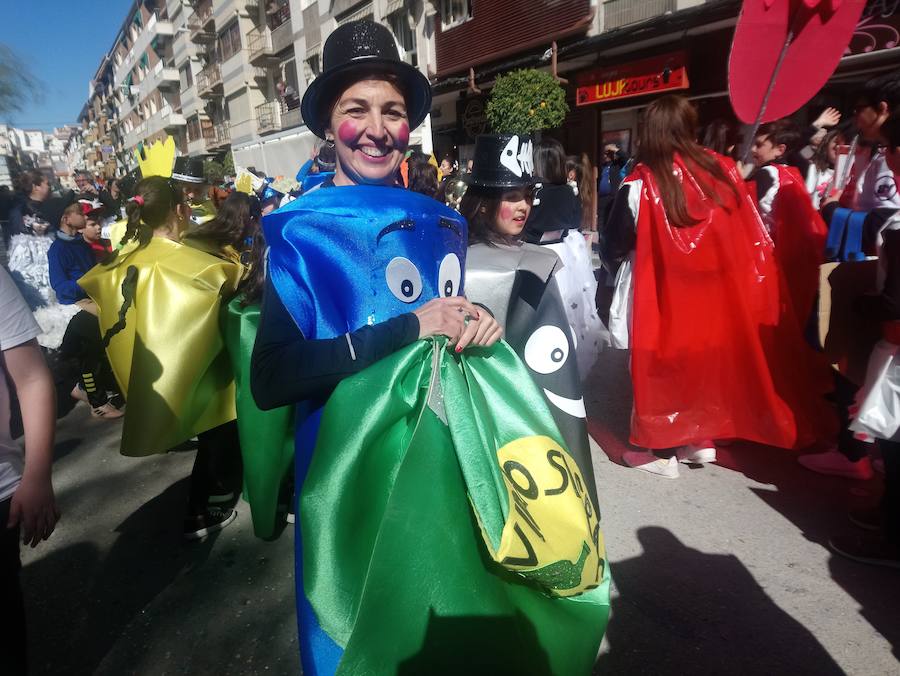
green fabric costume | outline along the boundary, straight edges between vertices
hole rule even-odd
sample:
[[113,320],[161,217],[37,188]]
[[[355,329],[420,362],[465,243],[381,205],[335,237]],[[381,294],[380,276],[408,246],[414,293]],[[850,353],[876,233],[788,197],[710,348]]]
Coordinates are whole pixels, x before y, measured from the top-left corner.
[[504,343],[451,356],[441,340],[419,341],[340,383],[322,413],[316,445],[300,497],[300,526],[304,540],[303,579],[306,595],[322,629],[342,650],[337,674],[458,674],[462,673],[589,674],[608,620],[610,579],[597,511],[583,483],[594,479],[590,467],[579,467],[568,451],[540,392],[512,349]]
[[259,324],[260,304],[242,306],[240,293],[224,309],[222,315],[222,331],[235,376],[237,419],[244,466],[244,498],[250,504],[254,532],[259,538],[270,539],[278,534],[284,521],[284,507],[290,503],[293,478],[291,467],[294,455],[294,408],[289,406],[267,411],[260,410],[256,405],[250,389],[250,365],[252,352]]

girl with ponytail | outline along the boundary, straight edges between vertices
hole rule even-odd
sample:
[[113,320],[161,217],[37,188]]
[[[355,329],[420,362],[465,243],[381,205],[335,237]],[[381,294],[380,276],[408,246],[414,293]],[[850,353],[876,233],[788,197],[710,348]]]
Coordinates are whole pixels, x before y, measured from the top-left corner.
[[99,307],[101,332],[111,365],[127,401],[121,448],[123,455],[138,456],[162,453],[197,436],[200,442],[192,474],[188,512],[184,527],[185,538],[198,539],[229,524],[237,516],[233,509],[241,485],[240,454],[237,436],[233,377],[219,328],[219,313],[236,291],[244,270],[239,262],[220,258],[180,243],[189,215],[180,190],[166,178],[153,175],[138,182],[134,196],[125,205],[127,222],[120,248],[78,282]]
[[828,381],[817,369],[817,358],[801,334],[802,321],[782,315],[784,287],[771,240],[755,208],[755,203],[733,161],[697,144],[697,112],[684,96],[657,97],[647,108],[638,130],[637,165],[620,187],[602,237],[603,262],[616,278],[616,291],[609,317],[614,347],[631,348],[631,371],[634,399],[631,421],[631,443],[642,449],[624,452],[624,464],[658,475],[676,479],[679,463],[715,462],[717,439],[738,438],[787,449],[809,446],[835,422],[823,396]]

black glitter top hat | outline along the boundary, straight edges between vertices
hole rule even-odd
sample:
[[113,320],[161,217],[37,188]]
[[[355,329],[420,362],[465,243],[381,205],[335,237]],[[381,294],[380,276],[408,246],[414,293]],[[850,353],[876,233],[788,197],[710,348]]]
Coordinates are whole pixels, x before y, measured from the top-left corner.
[[323,50],[323,71],[309,86],[304,94],[301,105],[301,111],[304,121],[310,130],[321,138],[325,138],[325,129],[328,125],[330,112],[324,108],[345,89],[371,72],[367,67],[398,77],[400,89],[405,96],[410,129],[418,127],[430,111],[432,97],[429,81],[419,70],[400,60],[396,43],[389,29],[382,25],[366,20],[358,20],[341,25],[327,38]]
[[527,135],[505,134],[483,134],[476,138],[472,172],[465,177],[465,181],[471,186],[485,188],[505,188],[526,187],[534,184],[533,169],[533,147],[531,138]]
[[171,177],[174,180],[199,184],[206,183],[206,179],[204,175],[202,158],[196,157],[180,156],[175,159]]

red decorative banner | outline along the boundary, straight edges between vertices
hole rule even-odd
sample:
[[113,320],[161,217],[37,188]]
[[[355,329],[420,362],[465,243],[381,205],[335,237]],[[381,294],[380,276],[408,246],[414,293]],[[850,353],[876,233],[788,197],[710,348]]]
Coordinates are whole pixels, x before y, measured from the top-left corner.
[[689,85],[686,63],[686,55],[683,51],[587,72],[579,77],[575,103],[579,106],[668,91],[687,89]]

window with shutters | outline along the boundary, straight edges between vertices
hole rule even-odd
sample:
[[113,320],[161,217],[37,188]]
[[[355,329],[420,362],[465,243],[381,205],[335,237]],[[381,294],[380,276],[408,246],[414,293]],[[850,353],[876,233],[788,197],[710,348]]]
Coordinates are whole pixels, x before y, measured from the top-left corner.
[[440,9],[441,25],[443,29],[451,28],[460,25],[472,17],[472,0],[440,0]]
[[389,26],[395,37],[401,52],[401,58],[412,66],[417,66],[416,35],[410,24],[411,16],[407,11],[401,9],[390,14],[386,18]]
[[193,76],[190,62],[183,64],[179,70],[180,84],[182,91],[183,91],[193,86]]
[[220,62],[224,62],[236,54],[241,50],[241,38],[239,25],[238,21],[234,21],[218,35],[217,49]]

